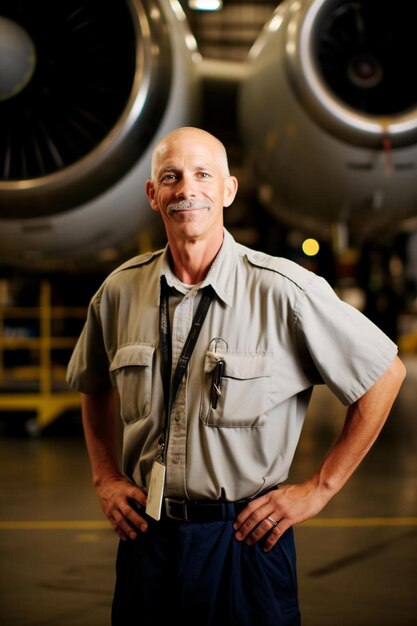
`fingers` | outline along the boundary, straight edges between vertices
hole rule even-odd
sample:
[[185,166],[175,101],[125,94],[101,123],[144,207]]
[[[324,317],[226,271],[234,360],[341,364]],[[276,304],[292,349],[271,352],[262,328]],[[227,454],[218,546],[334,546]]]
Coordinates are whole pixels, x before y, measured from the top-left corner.
[[103,510],[113,529],[121,540],[135,539],[137,535],[137,531],[146,532],[149,526],[143,516],[146,504],[146,496],[139,488],[126,481],[116,481],[107,486],[105,493],[101,493],[101,502]]
[[141,515],[139,515],[133,507],[126,503],[124,506],[114,507],[107,515],[109,521],[113,529],[122,540],[135,539],[137,535],[137,528],[142,532],[146,532],[148,528],[148,524]]
[[285,531],[290,527],[289,523],[282,520],[271,528],[270,532],[265,541],[263,548],[264,552],[269,552],[277,542]]
[[262,538],[266,536],[264,547],[264,551],[269,551],[275,544],[281,536],[291,525],[290,521],[283,517],[271,496],[268,494],[252,501],[247,506],[237,517],[234,523],[233,527],[236,532],[235,537],[238,541],[244,541],[249,545],[253,545]]
[[268,551],[272,548],[282,535],[291,525],[286,520],[282,519],[278,521],[273,517],[273,510],[269,516],[262,517],[263,513],[257,511],[256,515],[250,517],[239,527],[234,537],[239,541],[245,540],[247,545],[253,545],[261,539],[266,536],[264,547],[264,551]]
[[129,524],[126,519],[120,511],[116,510],[107,516],[110,523],[113,529],[121,540],[125,541],[128,539],[135,539],[137,535],[133,528]]
[[146,505],[146,496],[144,492],[136,486],[132,485],[130,490],[128,493],[129,498],[138,502],[143,507],[147,506]]

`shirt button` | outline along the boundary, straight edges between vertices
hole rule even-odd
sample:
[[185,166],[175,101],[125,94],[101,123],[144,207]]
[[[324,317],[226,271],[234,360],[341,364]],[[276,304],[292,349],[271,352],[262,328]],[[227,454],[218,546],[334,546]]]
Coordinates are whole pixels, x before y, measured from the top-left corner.
[[173,464],[176,465],[180,462],[179,461],[177,458],[174,458],[172,461]]
[[176,422],[180,422],[181,420],[181,415],[180,413],[176,413],[175,416],[175,420]]
[[184,340],[184,335],[181,333],[180,332],[177,336],[177,340],[181,342],[185,341]]

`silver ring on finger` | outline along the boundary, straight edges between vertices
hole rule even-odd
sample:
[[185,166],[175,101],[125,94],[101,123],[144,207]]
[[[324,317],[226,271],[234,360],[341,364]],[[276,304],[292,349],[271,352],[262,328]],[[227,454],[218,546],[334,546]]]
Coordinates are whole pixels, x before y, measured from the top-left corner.
[[267,518],[266,518],[272,525],[274,528],[278,523],[278,522],[274,520],[271,516],[267,516]]

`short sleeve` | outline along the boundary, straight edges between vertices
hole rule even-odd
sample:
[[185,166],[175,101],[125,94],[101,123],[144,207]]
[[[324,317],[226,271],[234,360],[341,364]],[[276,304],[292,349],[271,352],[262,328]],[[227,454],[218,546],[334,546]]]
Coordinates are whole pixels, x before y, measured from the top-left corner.
[[70,359],[67,370],[67,381],[71,387],[83,393],[89,394],[100,393],[108,391],[113,387],[109,373],[109,359],[104,345],[103,332],[99,314],[99,297],[96,295],[90,303],[88,310],[87,319]]
[[364,394],[388,368],[397,354],[397,345],[370,320],[358,310],[340,299],[327,282],[319,276],[315,276],[303,292],[296,309],[296,330],[299,349],[308,353],[307,358],[311,359],[322,380],[345,405],[351,404]]

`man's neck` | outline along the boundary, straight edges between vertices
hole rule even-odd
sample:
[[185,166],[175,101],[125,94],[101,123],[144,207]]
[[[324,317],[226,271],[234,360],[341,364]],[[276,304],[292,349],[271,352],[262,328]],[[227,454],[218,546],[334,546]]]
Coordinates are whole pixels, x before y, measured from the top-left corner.
[[216,242],[212,242],[208,245],[206,241],[202,240],[173,241],[169,241],[169,247],[170,249],[174,272],[181,282],[192,285],[196,284],[204,280],[222,244],[222,240],[218,239]]

